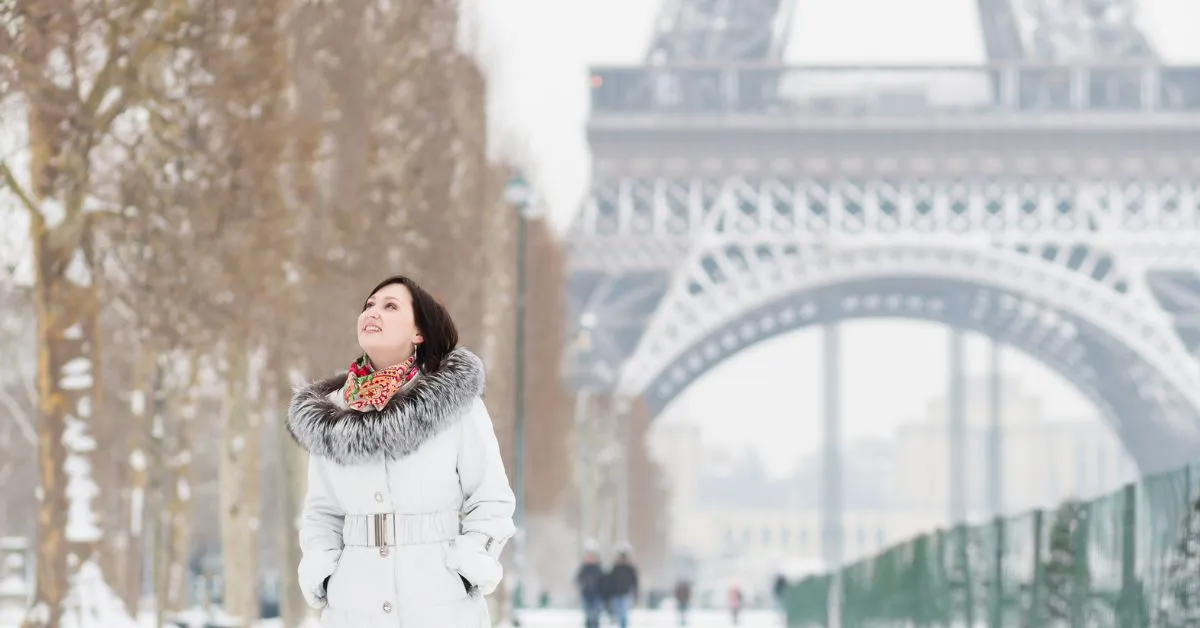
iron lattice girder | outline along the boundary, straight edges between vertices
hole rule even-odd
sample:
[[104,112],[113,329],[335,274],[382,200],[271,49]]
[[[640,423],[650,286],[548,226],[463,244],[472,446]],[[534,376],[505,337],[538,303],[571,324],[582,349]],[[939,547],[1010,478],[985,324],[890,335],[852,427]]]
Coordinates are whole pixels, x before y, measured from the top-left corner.
[[1183,270],[1174,270],[1152,269],[1147,272],[1146,280],[1147,288],[1174,321],[1174,325],[1182,341],[1194,355],[1200,355],[1200,265],[1193,265],[1191,269]]
[[1149,40],[1137,25],[1137,0],[1022,0],[1016,2],[1018,21],[1023,22],[1028,33],[1027,57],[1046,61],[1099,60],[1155,59],[1157,55]]
[[[989,58],[1010,60],[1015,59],[1064,60],[1084,58],[1113,60],[1154,58],[1156,54],[1148,39],[1137,26],[1136,0],[977,0],[980,24]],[[646,56],[647,62],[760,60],[779,57],[785,45],[796,0],[667,0],[660,11],[656,33]]]
[[[1093,333],[1087,326],[1018,295],[945,280],[917,280],[901,282],[887,278],[873,278],[853,284],[831,284],[784,299],[755,310],[721,328],[710,331],[704,340],[691,349],[642,396],[652,412],[657,412],[716,363],[754,343],[795,329],[858,318],[892,317],[931,321],[979,332],[1025,352],[1055,370],[1097,405],[1101,415],[1110,421],[1122,439],[1145,465],[1170,465],[1195,453],[1196,439],[1180,432],[1176,426],[1196,420],[1186,401],[1171,393],[1154,371],[1136,360],[1125,348]],[[1157,403],[1147,404],[1142,399],[1151,397]],[[1137,421],[1121,421],[1132,416]]]
[[646,56],[646,62],[652,64],[674,62],[767,60],[777,57],[779,48],[776,44],[777,32],[787,32],[778,23],[781,3],[789,0],[667,0],[660,12],[656,33]]
[[675,268],[698,241],[705,245],[810,244],[831,239],[850,244],[917,242],[934,244],[970,241],[980,245],[1091,245],[1143,259],[1156,267],[1194,268],[1200,260],[1200,183],[1193,181],[1129,181],[1025,178],[893,181],[880,179],[698,178],[608,179],[597,183],[570,235],[570,268],[616,272]]
[[1011,0],[976,0],[984,46],[990,61],[1002,61],[1019,60],[1025,58],[1025,47]]
[[974,65],[843,66],[800,66],[780,64],[699,64],[592,67],[592,124],[615,120],[630,127],[720,121],[719,116],[733,117],[732,122],[761,124],[785,122],[819,124],[839,122],[863,125],[879,118],[918,122],[932,117],[941,123],[956,121],[1006,123],[1049,121],[1053,126],[1093,118],[1148,124],[1176,118],[1193,118],[1200,100],[1195,86],[1196,66],[1135,62],[1049,64],[1021,62]]
[[569,278],[567,286],[568,310],[568,332],[571,337],[564,366],[568,377],[578,386],[607,389],[613,386],[621,364],[634,351],[643,331],[669,284],[670,274],[666,272],[609,274],[596,273],[575,273]]
[[[700,246],[681,269],[622,374],[617,388],[624,394],[662,395],[661,386],[684,385],[693,377],[687,362],[697,349],[709,347],[711,332],[748,321],[749,314],[796,296],[831,287],[887,278],[898,285],[910,280],[956,283],[1016,296],[1056,315],[1034,318],[1035,328],[1059,328],[1056,333],[1068,338],[1078,336],[1080,325],[1097,331],[1090,355],[1062,358],[1068,380],[1080,376],[1070,370],[1106,362],[1141,378],[1135,389],[1143,406],[1167,416],[1173,430],[1197,442],[1196,422],[1200,420],[1200,364],[1188,354],[1163,313],[1148,295],[1117,290],[1114,282],[1101,282],[1069,266],[1066,259],[1049,260],[999,248],[940,242],[810,247],[764,242],[757,246]],[[1129,409],[1129,399],[1107,398],[1107,388],[1120,378],[1111,375],[1099,378],[1108,406]],[[1176,416],[1180,407],[1187,408],[1187,416]],[[1054,345],[1039,343],[1039,352]],[[979,329],[997,336],[997,330]],[[1110,355],[1095,355],[1102,349]],[[1037,336],[1021,335],[1026,340]]]

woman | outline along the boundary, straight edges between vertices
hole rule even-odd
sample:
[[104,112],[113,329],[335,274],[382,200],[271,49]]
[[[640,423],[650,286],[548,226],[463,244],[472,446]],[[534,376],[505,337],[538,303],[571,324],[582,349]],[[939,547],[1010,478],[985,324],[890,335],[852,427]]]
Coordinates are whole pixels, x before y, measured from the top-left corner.
[[491,420],[482,400],[484,368],[478,357],[457,345],[457,331],[446,309],[410,278],[398,276],[384,280],[370,293],[357,320],[357,338],[364,354],[350,365],[348,373],[299,389],[292,400],[287,425],[295,440],[309,452],[308,491],[301,515],[299,583],[308,604],[322,610],[322,627],[491,627],[485,596],[497,587],[503,572],[498,557],[513,532],[514,497],[505,472]]

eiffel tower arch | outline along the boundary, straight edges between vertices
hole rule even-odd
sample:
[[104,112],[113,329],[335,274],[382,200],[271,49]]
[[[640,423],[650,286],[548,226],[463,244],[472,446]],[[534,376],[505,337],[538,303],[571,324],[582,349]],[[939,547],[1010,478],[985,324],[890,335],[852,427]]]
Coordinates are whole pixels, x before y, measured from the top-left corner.
[[[590,306],[594,316],[615,321],[600,348],[616,355],[628,351],[612,384],[621,395],[640,395],[658,412],[698,377],[731,354],[788,331],[852,318],[889,317],[922,319],[979,332],[1033,355],[1078,387],[1110,421],[1138,463],[1149,468],[1172,464],[1197,453],[1200,435],[1200,365],[1193,356],[1196,334],[1190,314],[1167,309],[1194,306],[1195,270],[1200,262],[1200,181],[1121,182],[1104,175],[1066,174],[1046,176],[1031,162],[1028,174],[914,176],[871,168],[853,175],[836,171],[814,179],[811,167],[798,174],[617,176],[598,188],[583,218],[590,248],[577,247],[574,272],[595,282],[589,295],[612,294],[605,304]],[[634,319],[642,309],[641,331]]]
[[[1200,369],[1148,287],[1144,267],[1173,271],[1195,262],[1195,221],[1179,235],[1180,213],[1162,211],[1162,198],[1175,190],[1139,190],[1134,211],[1087,210],[1116,193],[1102,184],[971,181],[917,181],[895,184],[867,179],[805,179],[728,177],[711,187],[710,208],[698,237],[672,274],[671,282],[616,383],[624,395],[642,395],[656,412],[714,365],[747,347],[795,329],[862,317],[891,317],[929,320],[984,334],[1036,357],[1078,387],[1105,414],[1139,463],[1154,464],[1195,453],[1200,422]],[[1140,256],[1127,252],[1137,245],[1094,229],[1096,221],[1126,225],[1148,213],[1161,217],[1131,240],[1160,243],[1158,252]],[[693,180],[663,193],[687,197],[689,188],[704,188],[703,180]],[[1182,192],[1195,213],[1200,191],[1195,185]]]

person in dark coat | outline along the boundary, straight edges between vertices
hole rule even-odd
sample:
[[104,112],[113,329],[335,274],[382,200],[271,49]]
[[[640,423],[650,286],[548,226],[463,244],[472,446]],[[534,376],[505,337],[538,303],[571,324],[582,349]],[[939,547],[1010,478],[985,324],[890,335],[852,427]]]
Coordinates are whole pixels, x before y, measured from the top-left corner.
[[687,578],[682,578],[675,584],[674,596],[678,613],[679,625],[683,626],[687,624],[687,614],[689,607],[692,590],[692,584]]
[[584,560],[577,572],[575,578],[575,583],[580,596],[581,603],[585,616],[585,628],[599,628],[601,615],[605,604],[604,586],[605,574],[599,560],[598,552],[594,548],[588,547],[585,551]]
[[639,587],[637,569],[632,563],[629,549],[623,548],[619,553],[616,561],[608,575],[607,590],[610,611],[614,620],[620,628],[628,628],[629,613],[637,600]]
[[782,612],[786,607],[786,596],[788,585],[788,581],[784,575],[780,572],[776,577],[773,583],[773,597],[776,609]]

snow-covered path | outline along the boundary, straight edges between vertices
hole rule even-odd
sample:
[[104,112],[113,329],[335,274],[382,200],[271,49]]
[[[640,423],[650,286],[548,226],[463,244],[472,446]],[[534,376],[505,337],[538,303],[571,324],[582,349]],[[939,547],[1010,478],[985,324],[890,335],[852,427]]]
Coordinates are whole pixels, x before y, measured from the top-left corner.
[[[523,628],[583,628],[583,619],[580,611],[571,609],[531,610],[523,614]],[[661,611],[635,610],[631,618],[630,628],[672,628],[678,625],[673,611]],[[721,611],[700,611],[691,613],[688,623],[690,628],[731,628],[733,625],[727,612]],[[742,617],[739,628],[780,628],[784,625],[778,614],[762,611],[747,611]],[[0,628],[16,628],[20,622],[14,617],[0,617]],[[282,628],[281,623],[277,620],[263,620],[255,628]],[[603,628],[611,628],[616,626],[606,620],[601,624]],[[141,624],[145,626],[153,626],[152,620],[147,617]]]
[[[523,628],[582,628],[583,624],[582,613],[577,610],[540,610],[527,612],[523,619]],[[678,626],[674,611],[661,611],[635,610],[631,617],[630,628],[664,628]],[[691,613],[687,626],[694,628],[725,628],[734,626],[727,611],[702,611]],[[738,624],[742,628],[780,628],[784,625],[779,614],[764,611],[746,611]],[[602,628],[608,628],[615,625],[603,621]]]
[[[523,628],[582,628],[584,624],[581,611],[572,609],[533,610],[524,612],[522,624]],[[630,628],[673,628],[678,625],[674,611],[661,611],[635,610],[631,617]],[[732,628],[733,624],[728,613],[724,611],[700,611],[691,613],[688,623],[689,628]],[[784,624],[781,617],[775,613],[763,611],[748,611],[743,614],[738,628],[782,628]],[[264,621],[257,628],[281,628],[277,622]],[[616,625],[606,620],[601,624],[602,628],[611,628]]]

